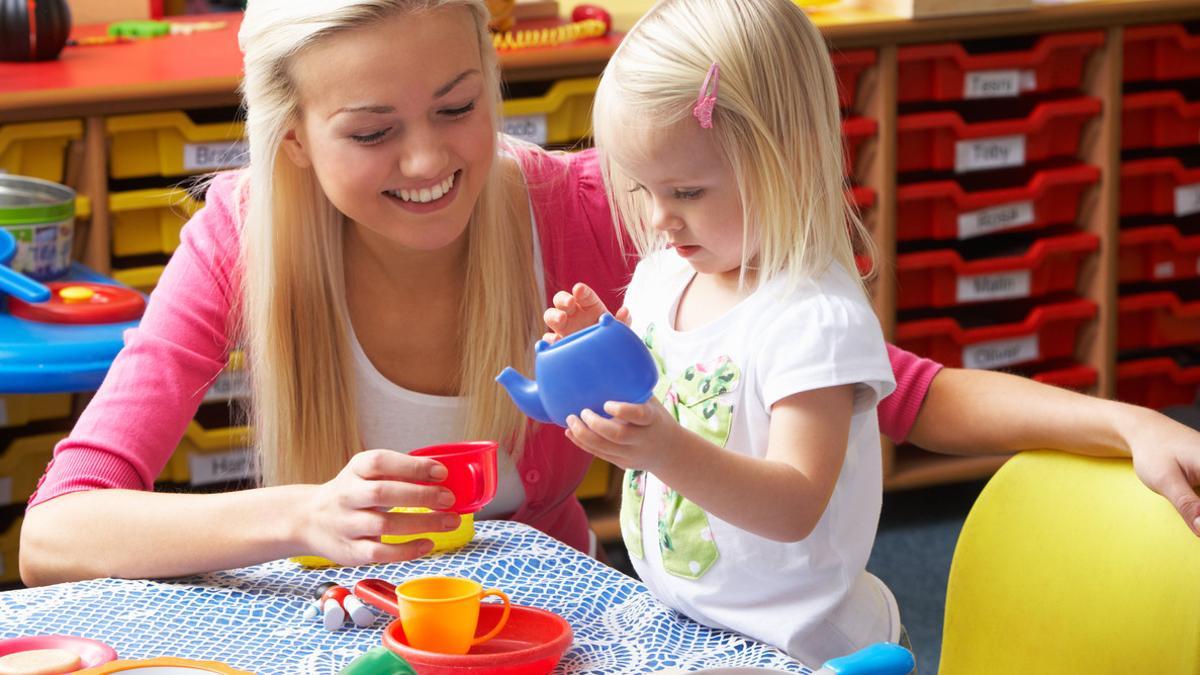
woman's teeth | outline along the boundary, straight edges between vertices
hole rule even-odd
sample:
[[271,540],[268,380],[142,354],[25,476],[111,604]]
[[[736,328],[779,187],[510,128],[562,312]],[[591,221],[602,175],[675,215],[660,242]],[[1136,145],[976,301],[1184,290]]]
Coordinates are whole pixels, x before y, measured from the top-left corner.
[[404,189],[387,191],[392,196],[407,202],[426,203],[438,200],[450,191],[454,184],[456,174],[451,174],[441,183],[430,188],[423,188],[419,190],[410,190]]

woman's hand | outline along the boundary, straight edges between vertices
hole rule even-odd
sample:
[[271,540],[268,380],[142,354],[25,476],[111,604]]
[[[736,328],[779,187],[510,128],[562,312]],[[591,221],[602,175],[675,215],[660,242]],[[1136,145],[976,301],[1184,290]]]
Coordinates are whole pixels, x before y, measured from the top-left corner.
[[[597,323],[601,316],[609,311],[594,290],[582,283],[576,283],[570,292],[558,291],[553,298],[554,307],[547,309],[544,314],[544,321],[550,330],[542,337],[546,342],[551,343]],[[627,325],[631,322],[628,308],[620,307],[613,316]]]
[[1200,433],[1155,411],[1123,404],[1124,415],[1118,417],[1117,425],[1130,451],[1136,473],[1143,483],[1169,501],[1196,535],[1200,537],[1200,498],[1193,486],[1200,486]]
[[[435,511],[453,506],[455,497],[449,489],[436,485],[421,485],[417,482],[440,482],[447,477],[447,469],[435,460],[410,456],[390,450],[376,449],[357,453],[334,479],[316,487],[314,498],[308,503],[297,506],[305,511],[297,535],[306,544],[308,552],[347,566],[408,560],[430,553],[434,543],[428,539],[419,539],[401,544],[385,544],[380,541],[381,536],[451,531],[460,525],[458,514]],[[436,509],[431,513],[388,513],[389,508],[398,506]]]
[[644,403],[636,404],[609,401],[603,407],[612,419],[606,418],[590,410],[583,410],[580,416],[571,415],[567,419],[568,429],[566,433],[569,440],[590,453],[623,469],[647,470],[653,473],[671,463],[670,454],[680,447],[679,434],[684,430],[659,401],[652,399]]

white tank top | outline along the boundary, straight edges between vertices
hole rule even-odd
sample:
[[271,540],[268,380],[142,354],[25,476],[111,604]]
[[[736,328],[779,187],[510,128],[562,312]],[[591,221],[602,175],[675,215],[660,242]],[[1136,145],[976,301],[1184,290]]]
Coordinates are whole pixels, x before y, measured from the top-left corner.
[[[348,321],[355,370],[360,429],[365,447],[369,449],[383,448],[406,452],[429,445],[466,440],[465,436],[467,403],[464,397],[431,395],[408,390],[387,379],[368,359]],[[526,494],[515,464],[503,445],[498,453],[498,483],[496,497],[477,514],[476,518],[496,518],[510,516],[526,501]],[[529,206],[533,237],[533,262],[540,299],[546,296],[542,256],[535,215],[530,202]]]

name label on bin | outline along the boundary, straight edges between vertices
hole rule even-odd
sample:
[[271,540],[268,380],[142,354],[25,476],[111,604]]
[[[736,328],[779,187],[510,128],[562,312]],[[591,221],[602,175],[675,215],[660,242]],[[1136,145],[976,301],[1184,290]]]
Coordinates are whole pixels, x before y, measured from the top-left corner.
[[1013,135],[960,141],[956,142],[955,171],[959,173],[1000,168],[1021,166],[1025,165],[1026,140],[1024,135]]
[[1173,261],[1166,261],[1155,264],[1153,271],[1153,274],[1156,279],[1165,279],[1173,277],[1175,274],[1175,266]]
[[253,476],[253,456],[250,448],[241,448],[228,451],[209,453],[190,453],[188,459],[189,463],[190,485],[197,486],[248,479]]
[[246,399],[250,397],[249,371],[244,369],[238,370],[228,370],[221,373],[213,383],[203,397],[203,402],[223,402],[241,399]]
[[1015,202],[960,214],[957,219],[959,239],[966,239],[1032,224],[1035,220],[1033,201],[1028,201]]
[[548,136],[546,115],[527,115],[504,118],[504,133],[537,145],[543,145],[547,143]]
[[249,148],[246,141],[240,141],[201,143],[193,143],[185,144],[183,161],[185,170],[190,171],[210,170],[245,166],[249,160]]
[[1036,72],[1032,70],[1005,69],[1001,70],[988,70],[967,72],[964,77],[964,98],[969,99],[1017,97],[1023,92],[1036,90],[1037,86],[1036,77]]
[[1031,293],[1031,270],[1019,270],[1014,272],[959,277],[957,281],[957,302],[969,302],[1029,297]]
[[1174,192],[1175,202],[1175,213],[1176,217],[1182,217],[1200,213],[1200,183],[1193,184],[1176,187]]
[[1035,334],[1024,337],[986,342],[965,347],[963,353],[963,364],[965,368],[993,369],[1036,360],[1040,357],[1039,337]]

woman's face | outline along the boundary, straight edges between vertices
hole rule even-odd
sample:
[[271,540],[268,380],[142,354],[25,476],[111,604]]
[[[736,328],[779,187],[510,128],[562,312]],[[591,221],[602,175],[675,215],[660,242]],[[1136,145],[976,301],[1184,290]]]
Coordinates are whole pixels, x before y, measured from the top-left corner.
[[475,26],[469,10],[460,6],[395,17],[333,36],[304,51],[291,65],[303,109],[299,125],[289,134],[284,147],[293,162],[313,170],[329,199],[344,214],[375,237],[414,250],[435,251],[459,240],[493,163],[495,137],[492,121],[492,102],[485,85]]

